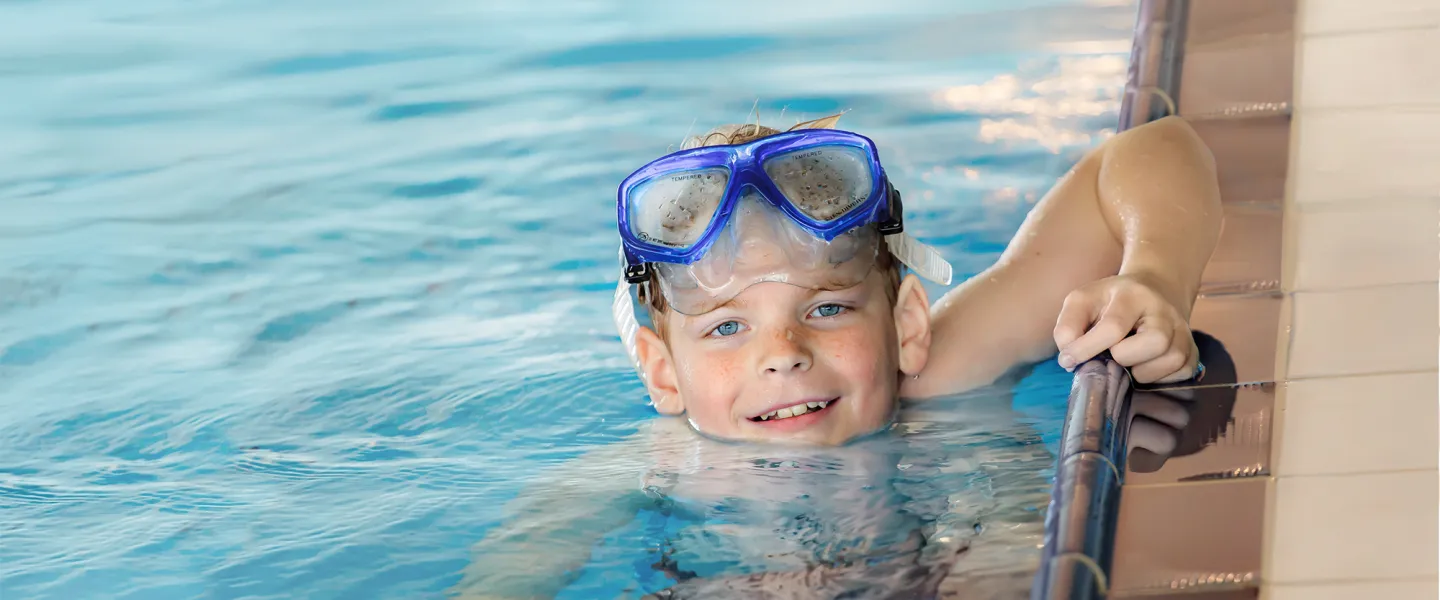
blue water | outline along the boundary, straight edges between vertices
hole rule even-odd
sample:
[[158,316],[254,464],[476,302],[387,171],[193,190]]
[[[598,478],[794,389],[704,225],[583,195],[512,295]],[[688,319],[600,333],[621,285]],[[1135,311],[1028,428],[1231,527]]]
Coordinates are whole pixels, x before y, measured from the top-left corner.
[[[616,274],[613,187],[629,170],[712,125],[743,120],[756,104],[767,125],[848,109],[840,124],[878,140],[889,174],[906,196],[908,230],[942,249],[964,277],[992,263],[1039,194],[1115,125],[1134,8],[1122,2],[984,1],[678,3],[655,0],[553,0],[541,3],[456,1],[0,1],[0,491],[0,598],[414,598],[443,596],[477,558],[470,549],[507,516],[505,504],[562,462],[632,435],[655,420],[626,364],[607,312]],[[905,488],[921,522],[941,518],[916,507],[966,497],[952,510],[1025,543],[977,544],[954,578],[1030,557],[1046,487],[1045,448],[1053,444],[1069,377],[1047,363],[1017,384],[948,400],[875,443],[922,458],[933,477],[896,473],[896,486],[930,481],[929,491]],[[676,583],[651,566],[656,545],[683,517],[655,525],[652,511],[611,534],[561,596],[588,599]],[[722,578],[734,564],[720,561],[705,576]]]

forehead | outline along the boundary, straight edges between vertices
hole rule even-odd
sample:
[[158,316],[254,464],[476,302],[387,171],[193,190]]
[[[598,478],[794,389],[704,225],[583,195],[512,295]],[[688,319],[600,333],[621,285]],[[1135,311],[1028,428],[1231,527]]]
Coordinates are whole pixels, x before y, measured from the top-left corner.
[[873,269],[860,284],[839,290],[826,290],[803,287],[777,281],[760,282],[750,286],[730,300],[709,312],[698,315],[686,315],[673,311],[669,312],[683,322],[703,319],[709,316],[741,311],[756,311],[768,309],[780,309],[786,311],[808,303],[827,299],[846,300],[853,302],[867,303],[873,298],[884,297],[883,290],[885,279],[878,270]]

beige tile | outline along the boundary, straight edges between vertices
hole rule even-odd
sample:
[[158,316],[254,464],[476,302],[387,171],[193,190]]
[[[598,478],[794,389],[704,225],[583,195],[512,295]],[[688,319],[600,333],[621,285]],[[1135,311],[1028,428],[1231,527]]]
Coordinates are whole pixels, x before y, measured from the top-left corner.
[[1293,379],[1435,369],[1440,348],[1436,284],[1427,283],[1320,292],[1298,292],[1293,295],[1292,342],[1289,351],[1288,378]]
[[1351,111],[1347,110],[1301,111],[1294,121],[1296,154],[1291,181],[1293,201],[1298,204],[1313,202],[1362,201],[1374,198],[1431,198],[1440,193],[1440,169],[1434,169],[1436,158],[1440,153],[1440,106],[1425,108]]
[[1328,34],[1342,32],[1432,26],[1440,26],[1440,5],[1433,0],[1387,0],[1380,2],[1359,2],[1355,0],[1304,0],[1300,9],[1298,28],[1305,34]]
[[1430,199],[1379,201],[1366,204],[1303,205],[1286,215],[1295,222],[1294,290],[1312,290],[1402,283],[1433,282],[1440,280],[1440,197]]
[[1265,572],[1267,581],[1279,584],[1351,579],[1417,578],[1437,575],[1437,484],[1437,471],[1414,471],[1395,473],[1306,477],[1281,477],[1276,480],[1271,551]]
[[1434,50],[1440,42],[1440,28],[1384,31],[1351,35],[1304,38],[1299,45],[1303,55],[1298,76],[1299,106],[1304,109],[1406,105],[1432,105],[1440,103],[1440,79],[1433,75],[1440,72],[1440,54]]
[[1261,595],[1262,600],[1435,600],[1437,596],[1437,582],[1433,580],[1394,580],[1335,583],[1321,583],[1290,585],[1265,585]]
[[1409,469],[1438,469],[1440,447],[1437,438],[1437,372],[1298,380],[1288,384],[1276,476],[1340,474]]

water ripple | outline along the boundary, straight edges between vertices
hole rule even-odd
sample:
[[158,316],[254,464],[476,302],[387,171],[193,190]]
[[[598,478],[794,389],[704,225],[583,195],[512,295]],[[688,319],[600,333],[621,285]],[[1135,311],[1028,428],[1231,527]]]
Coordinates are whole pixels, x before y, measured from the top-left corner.
[[[78,1],[0,5],[0,79],[8,101],[0,111],[0,211],[0,514],[0,596],[22,598],[407,598],[443,596],[474,559],[469,549],[505,517],[505,504],[557,465],[636,434],[656,418],[618,343],[608,311],[615,278],[614,184],[630,170],[714,124],[741,121],[756,104],[770,125],[849,109],[842,122],[880,141],[888,173],[905,193],[911,231],[942,248],[963,275],[987,266],[1023,218],[1029,196],[1043,191],[1115,115],[1037,116],[1035,107],[1094,106],[1125,76],[1118,55],[1067,54],[1050,43],[1129,37],[1134,11],[1026,2],[923,0],[898,6],[843,2],[820,11],[781,3],[676,4],[561,0],[544,4],[444,2],[187,3]],[[1018,416],[971,395],[896,428],[917,445],[893,484],[906,501],[875,494],[853,499],[867,517],[900,508],[934,526],[965,530],[978,521],[997,524],[956,566],[977,578],[1027,569],[1059,418],[1051,400],[1066,384],[1064,372],[1040,371],[1011,388]],[[667,586],[653,520],[746,519],[741,503],[658,507],[596,546],[593,562],[561,598],[616,597],[642,575]],[[797,482],[758,467],[740,482],[775,490]],[[834,485],[856,475],[843,466],[819,469],[814,485]],[[854,540],[844,536],[815,544],[836,552]],[[840,515],[830,523],[841,530],[866,519]],[[742,488],[718,475],[698,480]]]

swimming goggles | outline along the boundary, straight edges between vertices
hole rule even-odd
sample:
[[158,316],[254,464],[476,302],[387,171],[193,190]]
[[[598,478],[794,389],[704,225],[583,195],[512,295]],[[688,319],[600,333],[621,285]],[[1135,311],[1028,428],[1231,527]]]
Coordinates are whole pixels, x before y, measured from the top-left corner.
[[[864,136],[840,130],[810,129],[779,134],[744,144],[687,149],[659,158],[629,175],[619,187],[617,206],[624,276],[617,290],[615,316],[623,334],[635,319],[628,286],[657,280],[667,303],[680,314],[697,315],[714,310],[756,283],[776,281],[811,289],[837,290],[859,285],[870,271],[882,246],[918,275],[948,285],[953,270],[938,252],[904,233],[901,197],[885,176],[874,142]],[[633,333],[624,341],[633,346]]]

